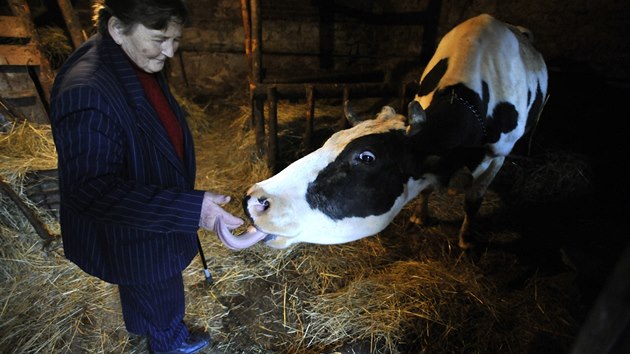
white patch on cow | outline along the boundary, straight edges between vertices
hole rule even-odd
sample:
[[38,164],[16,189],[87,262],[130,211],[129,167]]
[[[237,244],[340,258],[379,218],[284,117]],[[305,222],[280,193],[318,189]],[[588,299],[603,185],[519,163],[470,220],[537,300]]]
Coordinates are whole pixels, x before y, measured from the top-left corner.
[[[363,121],[357,125],[351,128],[337,132],[330,137],[324,144],[320,150],[324,149],[329,151],[335,157],[352,141],[362,136],[370,134],[377,134],[395,130],[406,130],[406,119],[403,115],[396,114],[394,110],[389,106],[385,106],[377,116],[376,118]],[[319,149],[316,154],[320,154]]]

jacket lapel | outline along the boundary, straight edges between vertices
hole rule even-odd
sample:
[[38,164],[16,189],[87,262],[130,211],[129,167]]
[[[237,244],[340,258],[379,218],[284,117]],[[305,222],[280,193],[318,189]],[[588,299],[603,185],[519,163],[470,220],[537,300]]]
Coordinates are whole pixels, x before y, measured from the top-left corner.
[[[108,36],[103,36],[103,55],[108,57],[122,85],[125,89],[128,103],[134,110],[136,114],[134,118],[136,121],[137,126],[144,132],[146,137],[153,142],[156,147],[173,165],[183,176],[189,177],[183,162],[179,159],[167,133],[156,112],[147,99],[143,88],[135,72],[128,59],[120,47]],[[174,108],[175,113],[181,125],[183,120],[180,111]],[[171,98],[167,93],[171,107],[175,107]],[[191,151],[185,145],[185,155],[188,155],[187,151]]]

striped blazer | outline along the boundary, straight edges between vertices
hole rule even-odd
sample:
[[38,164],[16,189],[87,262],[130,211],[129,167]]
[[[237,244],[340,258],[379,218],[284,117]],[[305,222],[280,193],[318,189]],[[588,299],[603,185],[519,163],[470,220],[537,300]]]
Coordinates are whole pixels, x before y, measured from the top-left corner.
[[146,284],[171,278],[188,266],[198,250],[196,240],[204,191],[194,189],[196,168],[192,137],[181,109],[168,89],[163,76],[159,81],[181,125],[184,136],[184,161],[179,159],[157,114],[147,99],[135,72],[123,51],[109,36],[96,34],[87,41],[68,58],[56,77],[51,94],[51,106],[50,119],[57,152],[61,203],[60,208],[60,222],[65,256],[86,272],[110,283],[123,284]]

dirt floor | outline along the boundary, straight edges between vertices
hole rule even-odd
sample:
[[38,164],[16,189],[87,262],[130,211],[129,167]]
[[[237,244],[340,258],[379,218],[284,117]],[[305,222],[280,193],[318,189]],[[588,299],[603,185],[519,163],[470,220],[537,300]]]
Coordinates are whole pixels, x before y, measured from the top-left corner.
[[[545,144],[554,127],[543,127],[534,143],[535,153],[526,154],[527,140],[517,147],[486,196],[474,231],[479,244],[473,251],[463,252],[457,247],[457,232],[462,219],[462,192],[455,182],[452,189],[438,192],[430,203],[434,224],[421,227],[408,222],[415,203],[408,205],[387,229],[378,235],[343,245],[298,245],[280,252],[260,245],[238,252],[226,250],[211,232],[199,233],[214,283],[206,283],[198,256],[184,273],[188,300],[186,321],[192,327],[210,331],[214,343],[203,353],[568,353],[582,324],[624,246],[621,218],[625,217],[623,194],[613,192],[621,182],[609,181],[600,161],[594,163],[592,154]],[[47,247],[6,197],[2,196],[2,225],[0,313],[0,351],[10,353],[78,353],[82,352],[137,353],[148,351],[146,341],[128,336],[120,313],[116,287],[87,276],[64,259],[58,236]],[[190,105],[208,126],[195,126],[199,187],[230,194],[236,199],[226,207],[235,214],[242,215],[239,199],[249,185],[270,175],[265,163],[258,158],[253,148],[253,134],[248,128],[248,103],[238,100],[208,104],[200,98],[199,105]],[[287,164],[305,152],[300,147],[304,103],[283,102],[280,107],[280,164]],[[316,113],[316,145],[322,142],[334,128],[340,113],[340,102],[332,101],[318,106]],[[54,232],[59,230],[54,217],[42,214],[47,226]],[[15,187],[21,180],[12,175]],[[550,114],[558,114],[552,105]]]

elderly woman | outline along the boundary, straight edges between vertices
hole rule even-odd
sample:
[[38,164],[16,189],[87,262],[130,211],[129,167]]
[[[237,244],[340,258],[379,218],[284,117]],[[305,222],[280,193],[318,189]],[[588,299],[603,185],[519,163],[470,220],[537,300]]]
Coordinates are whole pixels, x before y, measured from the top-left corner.
[[61,201],[60,220],[65,256],[86,272],[103,280],[118,285],[124,320],[128,331],[148,338],[150,349],[155,352],[195,353],[210,343],[209,334],[190,331],[184,323],[185,303],[182,273],[198,252],[197,233],[199,226],[208,229],[239,227],[243,222],[220,207],[231,199],[227,196],[194,189],[196,168],[192,137],[182,111],[169,90],[161,72],[167,59],[173,56],[179,45],[183,26],[190,17],[182,0],[105,0],[96,5],[98,32],[71,55],[57,75],[52,92],[50,118],[57,150]]

